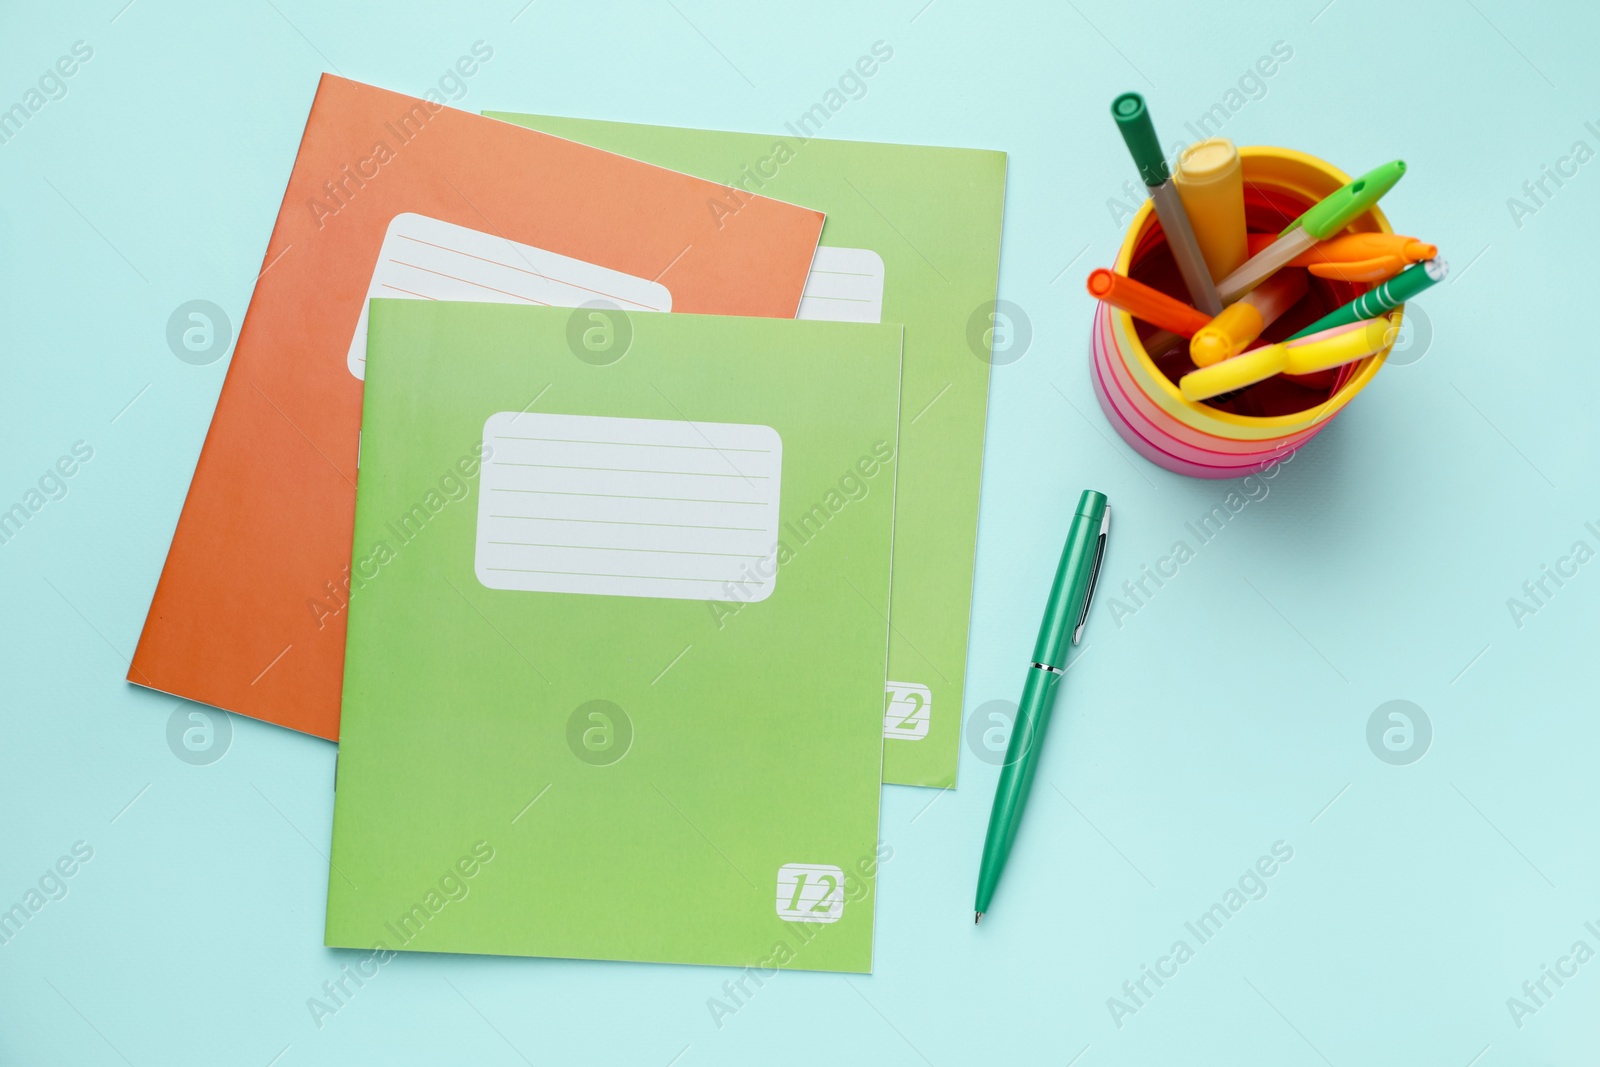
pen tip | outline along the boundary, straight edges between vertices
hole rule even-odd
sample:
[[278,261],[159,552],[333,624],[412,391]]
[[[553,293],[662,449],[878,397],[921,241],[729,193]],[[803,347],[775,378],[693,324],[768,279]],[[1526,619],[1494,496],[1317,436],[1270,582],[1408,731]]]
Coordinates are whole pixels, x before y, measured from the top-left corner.
[[974,921],[975,925],[979,923],[983,916],[984,912],[975,912],[975,917]]

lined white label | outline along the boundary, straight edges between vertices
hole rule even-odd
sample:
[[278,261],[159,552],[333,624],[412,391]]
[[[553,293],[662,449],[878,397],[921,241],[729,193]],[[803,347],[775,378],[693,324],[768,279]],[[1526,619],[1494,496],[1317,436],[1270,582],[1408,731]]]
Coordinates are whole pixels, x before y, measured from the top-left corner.
[[831,923],[841,919],[844,905],[844,873],[838,866],[815,864],[785,864],[779,868],[777,879],[776,908],[779,917],[790,922]]
[[[401,213],[391,220],[378,256],[366,296],[575,307],[594,300],[609,300],[625,311],[671,311],[671,294],[662,284],[416,213]],[[369,308],[365,299],[347,355],[347,364],[353,376],[364,380]]]
[[877,252],[865,249],[819,246],[816,251],[796,318],[812,320],[875,323],[881,322],[886,267]]
[[501,412],[486,420],[483,439],[491,457],[482,467],[475,553],[475,575],[489,589],[752,602],[770,597],[776,580],[782,450],[779,434],[769,426],[511,412]]
[[927,736],[930,724],[932,696],[929,687],[920,684],[890,681],[886,683],[886,704],[884,716],[884,738],[917,740]]

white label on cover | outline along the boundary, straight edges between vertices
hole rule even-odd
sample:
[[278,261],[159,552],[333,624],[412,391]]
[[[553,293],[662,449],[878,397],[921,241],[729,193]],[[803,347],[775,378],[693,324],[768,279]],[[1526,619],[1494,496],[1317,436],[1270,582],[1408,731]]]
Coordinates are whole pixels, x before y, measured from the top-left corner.
[[819,246],[816,250],[797,315],[799,319],[846,322],[881,323],[886,266],[876,252],[866,249]]
[[501,412],[486,420],[483,436],[488,458],[482,468],[475,551],[475,575],[489,589],[750,602],[770,597],[776,581],[782,450],[780,435],[770,426],[514,412]]
[[832,923],[841,919],[844,906],[844,874],[838,866],[814,864],[785,864],[779,868],[777,879],[776,908],[778,916],[786,921],[814,923]]
[[[625,311],[671,311],[671,295],[664,285],[483,232],[415,213],[401,213],[392,218],[378,255],[366,297],[380,297],[576,307],[592,301],[609,301]],[[353,376],[364,380],[369,308],[365,299],[347,355],[347,364]]]
[[918,740],[927,736],[930,724],[932,696],[929,688],[921,684],[889,681],[886,685],[886,704],[884,716],[884,738]]

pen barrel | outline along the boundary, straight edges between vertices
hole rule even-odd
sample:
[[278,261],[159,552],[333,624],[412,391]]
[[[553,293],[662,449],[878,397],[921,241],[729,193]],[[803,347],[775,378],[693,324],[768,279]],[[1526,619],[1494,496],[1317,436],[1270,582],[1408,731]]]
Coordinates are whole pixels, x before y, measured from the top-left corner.
[[1031,662],[1049,667],[1065,668],[1076,628],[1082,619],[1094,576],[1093,564],[1098,550],[1107,504],[1105,496],[1091,489],[1082,493],[1065,541],[1051,589],[1046,601]]
[[1177,189],[1170,180],[1160,185],[1147,187],[1169,249],[1192,299],[1199,310],[1212,317],[1221,312],[1223,305],[1202,254]]
[[1447,269],[1443,260],[1432,259],[1410,266],[1399,274],[1318,320],[1291,336],[1288,340],[1294,340],[1328,329],[1376,317],[1390,311],[1443,279]]
[[1218,295],[1224,303],[1232,303],[1262,283],[1275,272],[1316,244],[1315,239],[1303,229],[1296,228],[1282,235],[1267,248],[1252,257],[1230,275],[1217,284]]
[[988,909],[1022,819],[1061,674],[1035,666],[1029,668],[996,791],[981,862],[974,911],[983,912]]

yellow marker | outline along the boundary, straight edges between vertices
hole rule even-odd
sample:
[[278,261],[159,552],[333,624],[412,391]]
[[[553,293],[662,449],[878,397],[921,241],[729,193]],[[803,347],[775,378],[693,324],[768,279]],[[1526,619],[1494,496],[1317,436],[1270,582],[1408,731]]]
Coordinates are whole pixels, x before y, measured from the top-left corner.
[[1208,367],[1235,356],[1260,336],[1264,329],[1298,302],[1307,293],[1308,283],[1304,270],[1283,269],[1225,309],[1194,334],[1190,343],[1190,358],[1198,368]]
[[1267,379],[1281,373],[1300,375],[1329,369],[1364,358],[1385,348],[1392,340],[1396,327],[1389,316],[1381,317],[1334,328],[1293,342],[1268,345],[1240,354],[1209,367],[1191,372],[1180,379],[1179,388],[1184,398],[1192,402],[1203,401]]
[[1228,276],[1248,259],[1242,166],[1236,146],[1227,138],[1211,138],[1189,146],[1178,157],[1173,179],[1206,265],[1214,280]]
[[1349,363],[1381,350],[1393,343],[1398,332],[1398,325],[1388,316],[1380,316],[1347,330],[1337,327],[1287,343],[1288,358],[1284,373],[1295,375],[1311,374]]

